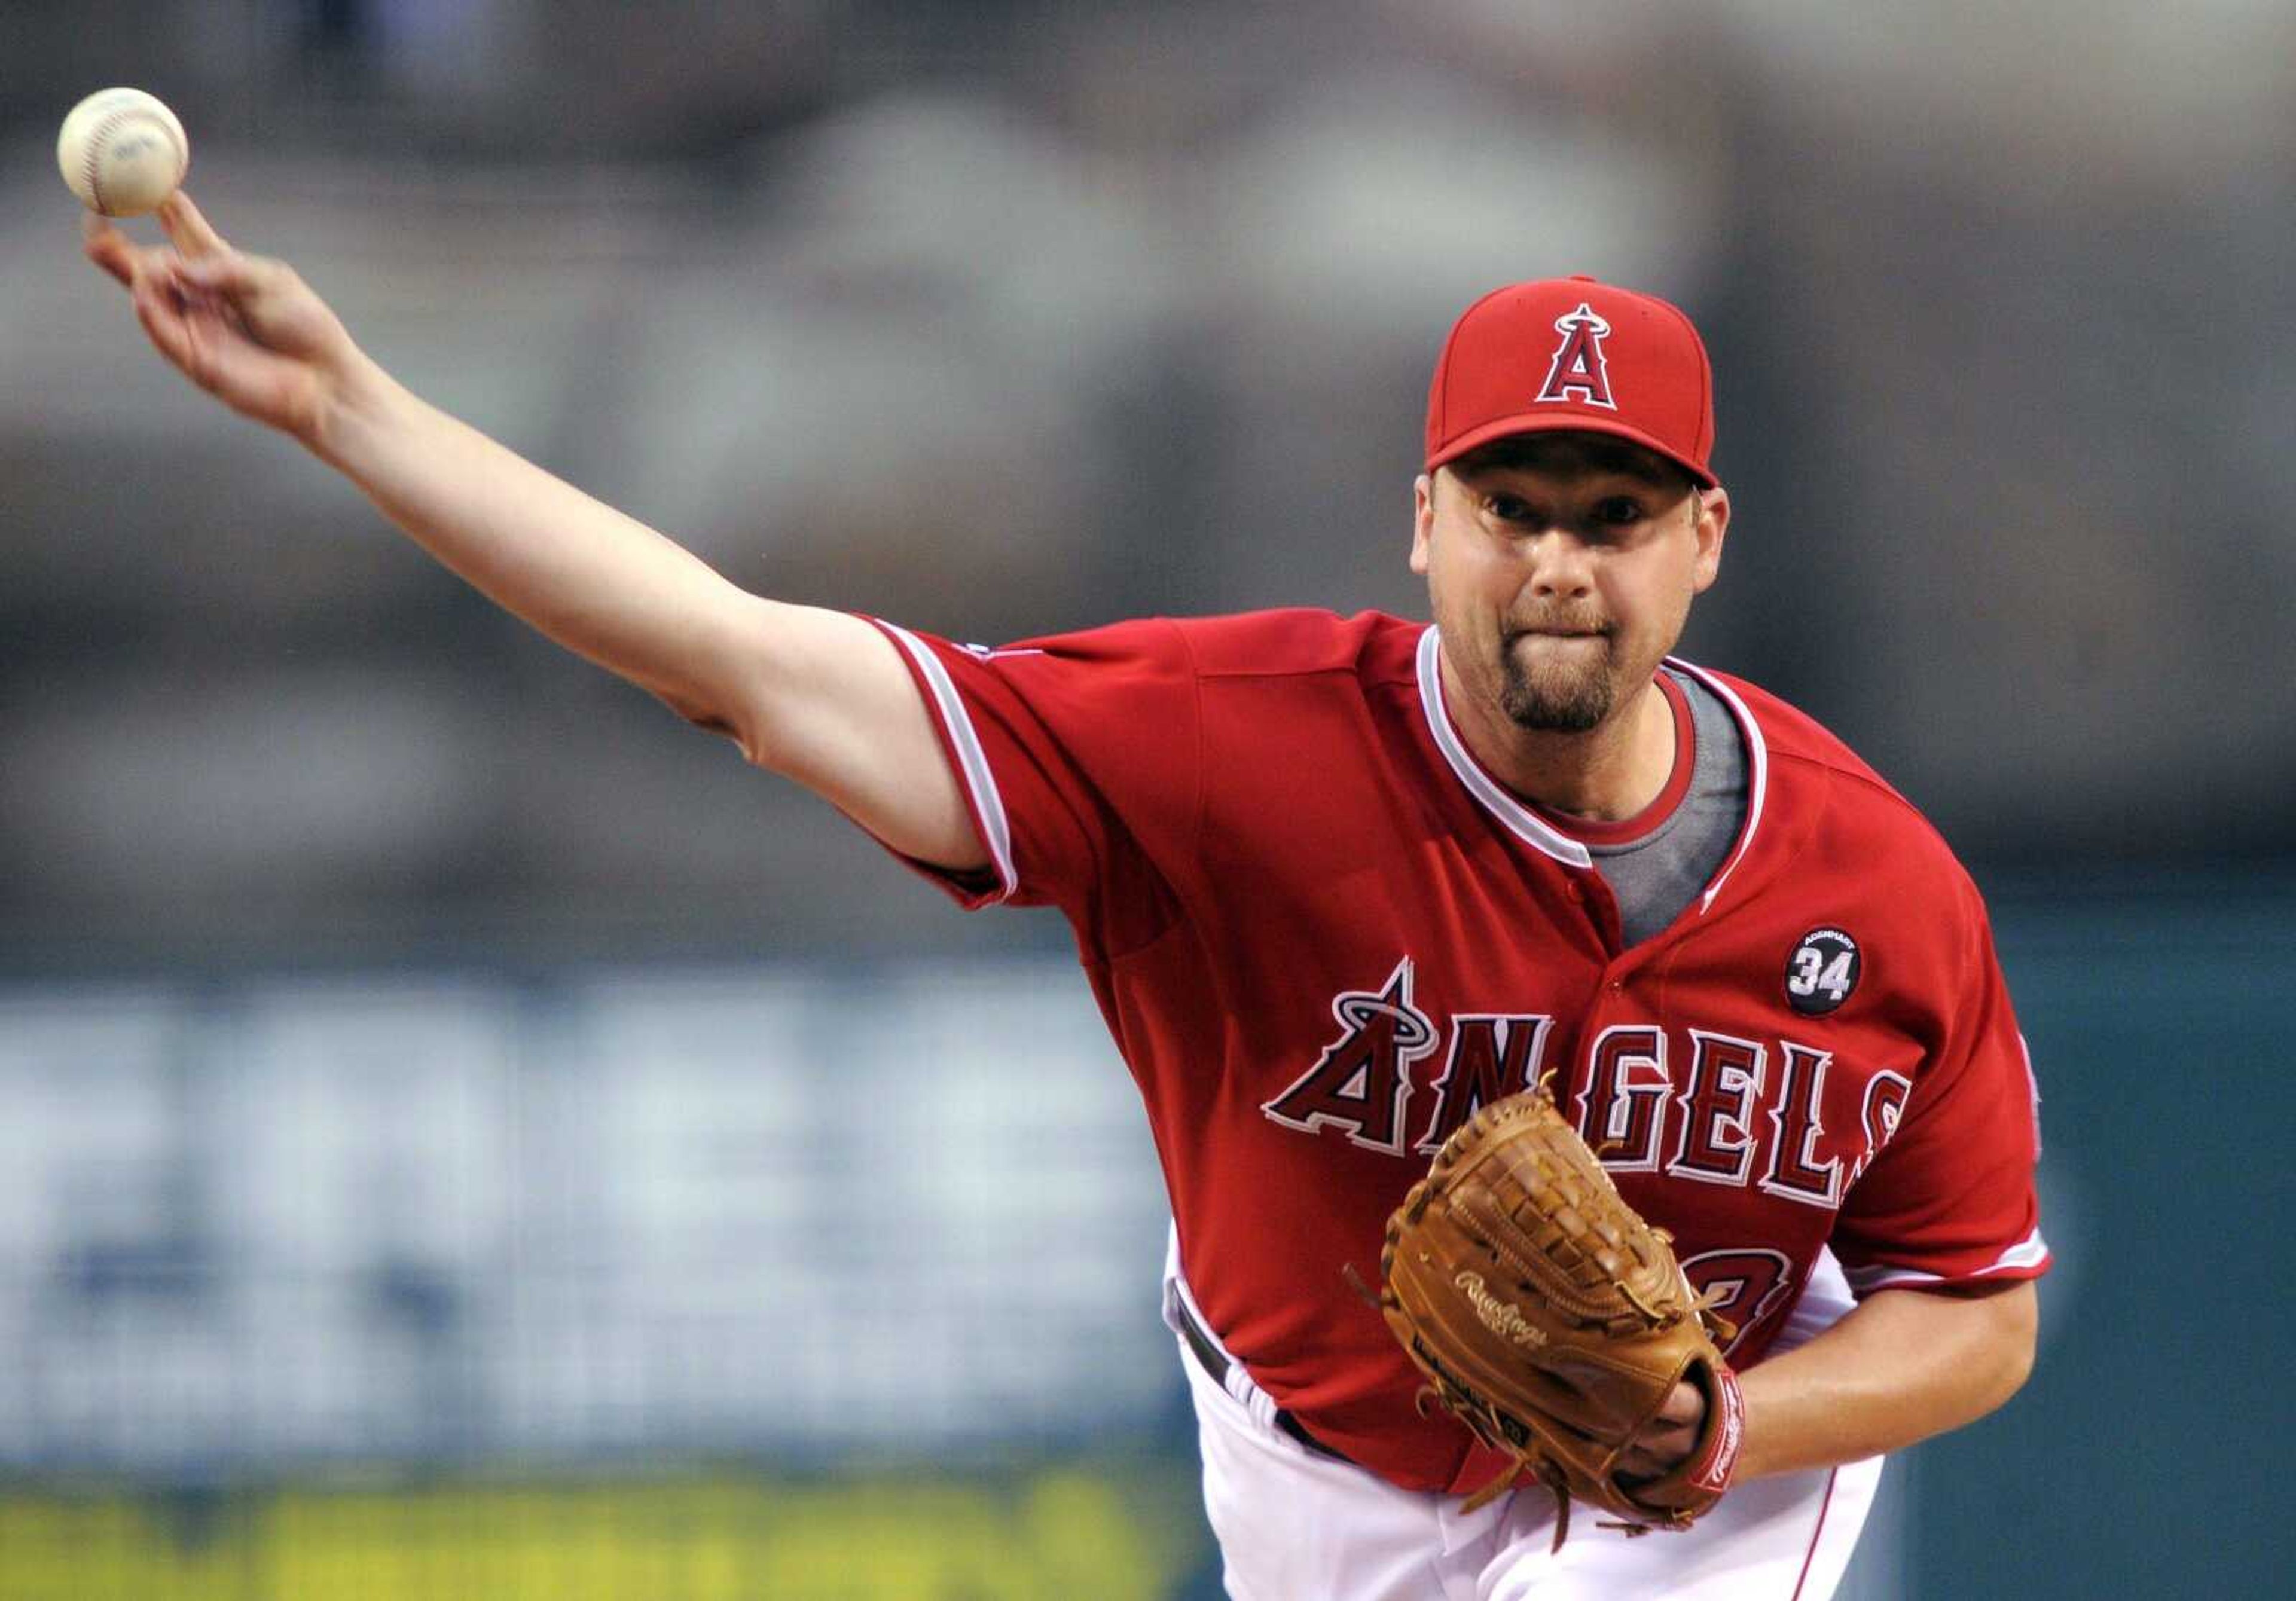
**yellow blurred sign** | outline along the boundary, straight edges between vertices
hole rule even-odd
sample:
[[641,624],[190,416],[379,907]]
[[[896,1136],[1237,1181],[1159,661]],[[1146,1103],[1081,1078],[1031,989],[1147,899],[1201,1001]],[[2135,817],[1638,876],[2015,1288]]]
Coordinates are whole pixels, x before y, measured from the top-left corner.
[[1070,1601],[1078,1597],[1136,1601],[1165,1597],[1203,1557],[1205,1540],[1190,1466],[1160,1460],[1147,1466],[1068,1466],[1018,1474],[960,1479],[895,1476],[789,1482],[719,1478],[608,1484],[437,1487],[365,1490],[285,1489],[171,1512],[166,1501],[126,1496],[0,1491],[0,1601]]

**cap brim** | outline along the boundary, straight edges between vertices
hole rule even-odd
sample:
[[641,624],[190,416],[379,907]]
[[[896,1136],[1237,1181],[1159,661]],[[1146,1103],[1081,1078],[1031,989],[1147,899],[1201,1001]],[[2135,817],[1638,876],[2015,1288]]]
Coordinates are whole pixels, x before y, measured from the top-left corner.
[[1430,472],[1493,440],[1521,434],[1562,431],[1603,434],[1632,442],[1677,464],[1704,489],[1719,488],[1718,480],[1712,472],[1647,432],[1622,423],[1576,412],[1562,414],[1543,411],[1499,419],[1484,424],[1447,443],[1439,453],[1427,460],[1424,470]]

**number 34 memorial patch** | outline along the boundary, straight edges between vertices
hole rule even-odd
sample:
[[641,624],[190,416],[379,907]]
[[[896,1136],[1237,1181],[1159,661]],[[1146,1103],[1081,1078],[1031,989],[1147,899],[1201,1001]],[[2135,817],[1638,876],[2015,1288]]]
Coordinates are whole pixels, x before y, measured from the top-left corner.
[[1817,927],[1802,935],[1788,959],[1784,977],[1784,992],[1789,1004],[1800,1014],[1816,1015],[1833,1012],[1847,1000],[1857,987],[1861,973],[1861,955],[1857,940],[1838,927]]

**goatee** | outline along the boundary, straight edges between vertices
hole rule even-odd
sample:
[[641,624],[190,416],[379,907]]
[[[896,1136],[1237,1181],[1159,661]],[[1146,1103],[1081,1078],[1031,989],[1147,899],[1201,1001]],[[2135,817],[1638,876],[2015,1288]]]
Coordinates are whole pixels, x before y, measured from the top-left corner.
[[1507,717],[1520,727],[1535,732],[1582,733],[1595,727],[1610,714],[1616,695],[1609,669],[1611,640],[1603,634],[1599,655],[1575,670],[1553,667],[1542,671],[1527,667],[1513,646],[1522,636],[1509,637],[1502,656],[1505,676],[1500,703]]

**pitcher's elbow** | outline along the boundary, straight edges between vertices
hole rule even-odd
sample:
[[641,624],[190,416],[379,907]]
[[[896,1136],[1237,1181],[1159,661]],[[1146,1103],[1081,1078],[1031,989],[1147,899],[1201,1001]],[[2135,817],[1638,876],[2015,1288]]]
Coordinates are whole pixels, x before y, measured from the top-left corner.
[[1992,1349],[1994,1380],[1987,1411],[1990,1412],[2005,1403],[2022,1389],[2034,1373],[2038,1353],[2038,1293],[2030,1280],[1999,1294],[1994,1299],[1998,1316]]

